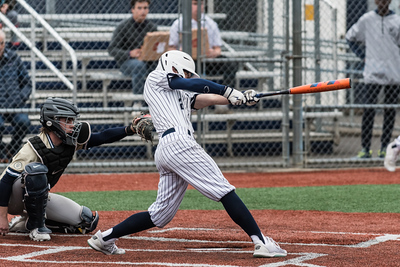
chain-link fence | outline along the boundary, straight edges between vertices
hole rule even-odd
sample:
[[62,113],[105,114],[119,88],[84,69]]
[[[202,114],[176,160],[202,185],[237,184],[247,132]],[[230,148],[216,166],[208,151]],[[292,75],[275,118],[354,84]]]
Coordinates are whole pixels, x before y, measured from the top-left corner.
[[[293,1],[256,0],[242,1],[229,0],[183,1],[161,0],[143,1],[97,1],[18,0],[8,2],[12,7],[0,17],[6,37],[6,49],[10,55],[15,52],[21,59],[31,79],[22,79],[16,68],[6,62],[7,57],[0,58],[2,126],[1,160],[3,169],[24,141],[40,131],[38,107],[50,96],[70,99],[80,107],[82,120],[89,122],[94,132],[128,124],[134,115],[147,109],[142,95],[145,76],[156,67],[159,55],[169,49],[190,49],[196,61],[198,73],[204,78],[243,90],[254,88],[259,92],[280,90],[299,85],[348,77],[352,78],[352,89],[298,96],[277,96],[265,98],[255,107],[217,106],[195,112],[192,117],[197,140],[217,162],[222,169],[242,168],[299,167],[332,168],[362,166],[382,166],[384,148],[400,131],[395,122],[392,134],[391,126],[396,118],[398,88],[396,69],[397,64],[399,35],[396,15],[389,14],[384,17],[371,13],[371,20],[350,30],[362,15],[377,8],[374,1],[360,0],[319,1],[315,0]],[[88,150],[78,151],[69,169],[73,171],[156,171],[153,156],[159,138],[155,138],[154,146],[144,143],[137,137],[127,137],[121,141]],[[30,127],[15,125],[12,119],[16,115],[30,118]],[[383,64],[372,64],[367,77],[363,75],[367,64],[375,55]],[[397,11],[399,2],[393,0],[390,9]],[[388,85],[386,98],[379,88]],[[362,158],[356,157],[364,146],[365,152]],[[30,94],[28,101],[23,94]],[[369,159],[369,150],[374,151]]]

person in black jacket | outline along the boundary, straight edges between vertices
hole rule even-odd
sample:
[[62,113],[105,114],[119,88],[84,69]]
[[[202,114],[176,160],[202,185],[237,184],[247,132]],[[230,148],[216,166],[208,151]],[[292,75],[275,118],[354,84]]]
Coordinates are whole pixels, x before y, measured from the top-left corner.
[[[32,90],[32,83],[29,75],[20,57],[15,52],[10,49],[6,48],[6,34],[0,29],[0,109],[24,108],[26,102],[29,98]],[[0,112],[0,162],[5,163],[9,162],[13,154],[18,151],[22,144],[22,142],[28,131],[31,124],[28,115],[24,113],[8,113]],[[5,124],[7,122],[11,123],[13,128],[11,133],[12,137],[11,141],[7,144],[1,142],[5,131],[6,131]]]
[[131,0],[131,7],[132,17],[121,22],[114,31],[112,39],[108,48],[109,53],[116,61],[121,71],[124,75],[132,77],[132,86],[133,94],[142,94],[145,80],[148,73],[147,63],[138,59],[142,52],[141,48],[144,38],[148,32],[158,31],[156,25],[146,19],[149,10],[150,0]]

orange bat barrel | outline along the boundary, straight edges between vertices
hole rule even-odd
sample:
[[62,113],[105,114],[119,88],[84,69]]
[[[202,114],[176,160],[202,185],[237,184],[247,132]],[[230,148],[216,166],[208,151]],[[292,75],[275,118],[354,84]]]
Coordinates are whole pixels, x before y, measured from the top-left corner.
[[346,89],[351,88],[351,79],[349,78],[344,78],[346,79],[341,79],[323,82],[316,83],[290,88],[289,91],[290,94],[300,94],[315,93],[328,91],[332,91],[342,89]]

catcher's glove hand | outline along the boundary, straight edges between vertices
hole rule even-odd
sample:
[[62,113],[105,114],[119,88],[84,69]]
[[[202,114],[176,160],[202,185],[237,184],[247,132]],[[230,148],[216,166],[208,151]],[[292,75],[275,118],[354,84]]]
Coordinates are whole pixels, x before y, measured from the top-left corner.
[[126,131],[128,135],[138,134],[142,139],[142,140],[149,141],[153,142],[153,134],[154,126],[150,114],[145,114],[141,113],[143,114],[137,117],[136,117],[132,120],[132,124],[126,128]]

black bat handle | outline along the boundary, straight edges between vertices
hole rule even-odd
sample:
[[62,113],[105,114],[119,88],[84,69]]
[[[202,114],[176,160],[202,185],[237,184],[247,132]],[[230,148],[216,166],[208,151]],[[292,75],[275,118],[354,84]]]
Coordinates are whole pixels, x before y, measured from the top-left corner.
[[270,96],[277,95],[290,94],[290,90],[287,89],[287,90],[276,91],[272,92],[263,93],[259,93],[254,96],[257,98],[267,97]]

